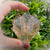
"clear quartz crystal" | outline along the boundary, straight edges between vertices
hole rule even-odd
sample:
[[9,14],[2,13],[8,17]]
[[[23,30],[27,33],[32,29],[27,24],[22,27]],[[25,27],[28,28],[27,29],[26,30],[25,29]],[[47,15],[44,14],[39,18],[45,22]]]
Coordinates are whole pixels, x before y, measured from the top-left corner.
[[37,17],[36,15],[31,16],[29,12],[27,12],[22,15],[24,16],[21,16],[15,19],[16,31],[17,31],[19,35],[19,39],[24,40],[22,41],[30,42],[32,39],[36,34],[39,30],[40,26],[40,22]]

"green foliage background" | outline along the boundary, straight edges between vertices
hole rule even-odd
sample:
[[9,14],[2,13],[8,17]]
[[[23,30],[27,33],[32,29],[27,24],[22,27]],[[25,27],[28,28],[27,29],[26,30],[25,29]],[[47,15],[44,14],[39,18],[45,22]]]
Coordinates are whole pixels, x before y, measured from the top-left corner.
[[[38,19],[41,21],[39,32],[37,34],[32,40],[30,43],[31,47],[30,50],[34,50],[32,49],[36,50],[40,50],[37,48],[40,48],[45,47],[50,45],[48,45],[50,41],[50,39],[49,41],[50,37],[49,38],[50,34],[50,15],[47,14],[49,14],[47,10],[48,5],[47,4],[46,2],[38,1],[40,0],[35,0],[28,2],[27,0],[25,1],[22,0],[22,2],[27,3],[30,9],[30,11],[29,11],[31,15],[36,14]],[[18,16],[18,14],[17,10],[11,10],[11,12],[6,16],[5,17],[5,18],[2,23],[2,27],[3,33],[7,36],[14,38],[18,38],[16,34],[15,34],[11,28],[13,27],[12,23],[12,19],[15,19],[16,15]],[[20,11],[19,13],[22,15],[24,12]]]

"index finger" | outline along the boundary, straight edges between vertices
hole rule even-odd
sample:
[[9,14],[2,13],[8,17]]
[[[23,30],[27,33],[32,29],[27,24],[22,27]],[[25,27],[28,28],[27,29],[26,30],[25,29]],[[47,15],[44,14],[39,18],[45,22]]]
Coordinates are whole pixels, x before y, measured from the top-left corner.
[[25,6],[23,3],[16,1],[8,1],[4,4],[3,5],[0,10],[2,11],[0,13],[5,16],[6,15],[12,10],[10,9],[18,9],[22,11],[27,11],[25,10],[29,11],[29,7]]

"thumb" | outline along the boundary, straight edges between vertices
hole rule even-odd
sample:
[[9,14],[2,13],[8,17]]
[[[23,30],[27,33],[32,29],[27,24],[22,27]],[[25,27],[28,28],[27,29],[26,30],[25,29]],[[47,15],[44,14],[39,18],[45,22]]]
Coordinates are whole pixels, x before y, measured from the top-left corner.
[[3,35],[1,28],[0,29],[0,34],[1,32],[0,37],[0,46],[1,50],[3,48],[28,48],[29,46],[29,44],[22,41],[18,39],[10,38]]
[[22,41],[17,39],[11,38],[4,36],[1,37],[0,35],[1,39],[0,37],[0,44],[1,46],[0,47],[5,48],[14,48],[23,47],[23,45]]
[[[0,36],[0,48],[25,48],[23,47],[27,48],[25,47],[26,45],[24,44],[27,44],[22,41],[17,39],[7,37],[3,35],[4,36]],[[30,46],[28,45],[27,45],[28,48]]]

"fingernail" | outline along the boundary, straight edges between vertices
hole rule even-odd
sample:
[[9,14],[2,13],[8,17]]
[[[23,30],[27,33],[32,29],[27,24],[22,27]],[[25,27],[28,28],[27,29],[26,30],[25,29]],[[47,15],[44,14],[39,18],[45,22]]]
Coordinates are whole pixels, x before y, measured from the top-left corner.
[[30,45],[27,43],[25,43],[24,46],[24,48],[29,48]]
[[30,9],[29,7],[26,8],[28,12]]

